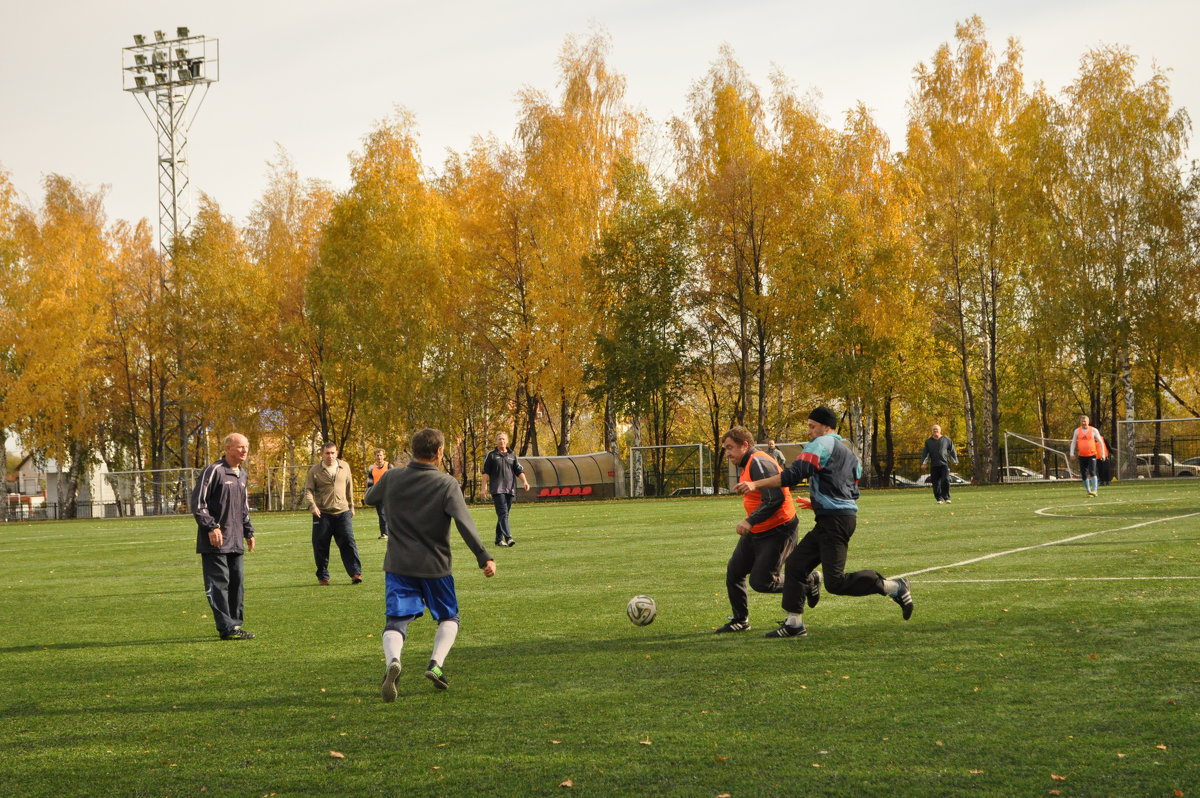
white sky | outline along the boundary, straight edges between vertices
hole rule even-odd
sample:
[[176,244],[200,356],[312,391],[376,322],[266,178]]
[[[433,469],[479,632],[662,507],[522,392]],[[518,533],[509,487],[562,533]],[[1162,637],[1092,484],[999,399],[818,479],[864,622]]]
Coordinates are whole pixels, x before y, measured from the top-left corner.
[[978,12],[997,51],[1014,35],[1024,45],[1026,82],[1043,81],[1054,94],[1073,80],[1084,51],[1102,44],[1125,44],[1141,59],[1143,80],[1152,61],[1170,70],[1174,103],[1200,115],[1200,3],[1193,0],[980,0],[973,4],[943,0],[811,2],[807,0],[578,0],[469,1],[343,0],[337,3],[306,0],[118,0],[0,0],[0,168],[7,170],[25,202],[40,204],[42,178],[51,172],[66,175],[93,190],[106,186],[109,218],[157,220],[156,134],[132,96],[121,91],[121,49],[132,44],[131,34],[181,26],[220,40],[220,81],[211,88],[191,130],[187,153],[192,187],[212,195],[226,212],[242,223],[265,186],[266,166],[279,144],[290,153],[303,179],[320,178],[344,189],[348,181],[348,157],[371,127],[399,104],[416,114],[425,163],[439,167],[448,149],[465,151],[474,135],[493,133],[507,141],[515,128],[516,94],[526,85],[556,93],[556,59],[567,35],[586,36],[595,24],[611,34],[610,66],[627,77],[627,100],[660,123],[685,112],[687,94],[727,42],[765,95],[774,64],[800,89],[820,91],[825,115],[838,128],[845,110],[862,100],[901,150],[913,67],[930,60],[938,44],[952,40],[956,22]]

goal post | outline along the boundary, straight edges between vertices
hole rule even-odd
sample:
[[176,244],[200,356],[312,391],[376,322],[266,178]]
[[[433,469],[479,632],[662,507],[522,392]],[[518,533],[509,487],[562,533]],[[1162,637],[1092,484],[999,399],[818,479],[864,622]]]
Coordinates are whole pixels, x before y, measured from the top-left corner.
[[1032,437],[1005,430],[1004,457],[1005,466],[1020,466],[1042,474],[1045,478],[1073,478],[1079,475],[1072,470],[1069,456],[1071,439],[1057,439],[1041,437]]
[[1121,479],[1190,477],[1200,476],[1200,417],[1118,420],[1116,445],[1117,473]]
[[629,447],[629,497],[684,495],[699,495],[705,492],[704,471],[704,443],[658,446],[641,446]]

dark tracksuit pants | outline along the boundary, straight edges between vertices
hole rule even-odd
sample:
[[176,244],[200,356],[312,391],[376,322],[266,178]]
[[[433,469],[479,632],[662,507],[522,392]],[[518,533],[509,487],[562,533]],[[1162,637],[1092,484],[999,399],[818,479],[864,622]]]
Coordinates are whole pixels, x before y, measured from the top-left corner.
[[855,530],[857,517],[852,515],[819,515],[813,528],[799,541],[786,562],[783,584],[782,608],[788,613],[803,613],[809,573],[820,564],[825,590],[832,594],[855,596],[884,594],[884,577],[874,570],[863,570],[848,574],[844,572],[849,542]]
[[243,557],[242,553],[202,553],[202,567],[206,593],[218,633],[223,634],[231,632],[243,623],[244,582]]
[[949,500],[950,496],[949,469],[949,465],[940,465],[930,464],[930,480],[932,484],[935,501],[942,501]]
[[798,524],[798,519],[794,517],[786,523],[761,533],[748,533],[741,535],[728,562],[726,581],[732,616],[736,621],[748,619],[748,603],[747,576],[749,576],[749,587],[760,593],[782,593],[784,584],[781,570],[796,543]]
[[497,518],[495,533],[495,543],[499,544],[504,540],[511,540],[512,538],[509,522],[510,509],[515,497],[513,493],[493,493],[492,498]]
[[331,538],[337,544],[343,565],[349,576],[361,575],[362,571],[353,531],[351,511],[340,513],[331,513],[323,512],[320,517],[313,516],[312,541],[317,579],[329,579],[329,555]]

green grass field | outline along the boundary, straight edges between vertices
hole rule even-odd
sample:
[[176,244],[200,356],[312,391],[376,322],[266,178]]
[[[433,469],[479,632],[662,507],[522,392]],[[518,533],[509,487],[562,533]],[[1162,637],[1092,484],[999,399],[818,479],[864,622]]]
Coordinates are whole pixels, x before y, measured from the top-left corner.
[[[446,666],[452,689],[436,692],[422,674],[434,632],[427,616],[411,625],[397,702],[381,703],[382,550],[371,509],[359,514],[357,528],[367,581],[354,588],[342,573],[324,589],[314,582],[307,515],[257,515],[259,550],[247,558],[247,624],[258,640],[220,642],[208,614],[190,518],[2,525],[0,793],[19,796],[566,795],[615,796],[1200,796],[1200,482],[1115,485],[1088,501],[1078,484],[957,489],[952,506],[936,506],[926,490],[865,493],[848,566],[911,576],[917,610],[907,624],[888,598],[825,596],[807,615],[808,638],[769,641],[761,636],[782,616],[778,596],[751,594],[753,632],[715,637],[728,612],[723,577],[741,507],[737,497],[516,506],[513,518],[517,547],[497,550],[498,576],[485,580],[456,536],[455,548],[463,628]],[[635,628],[624,616],[625,602],[637,592],[655,596],[660,616],[649,627]],[[492,511],[480,506],[475,514],[490,544]]]

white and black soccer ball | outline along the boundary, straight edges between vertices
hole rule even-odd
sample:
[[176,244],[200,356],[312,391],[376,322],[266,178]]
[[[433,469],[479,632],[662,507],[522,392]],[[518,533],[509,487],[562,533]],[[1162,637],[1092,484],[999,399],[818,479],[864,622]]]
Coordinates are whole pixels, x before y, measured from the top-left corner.
[[653,622],[657,614],[656,602],[652,597],[645,595],[637,595],[629,600],[626,611],[630,621],[637,626],[646,626]]

